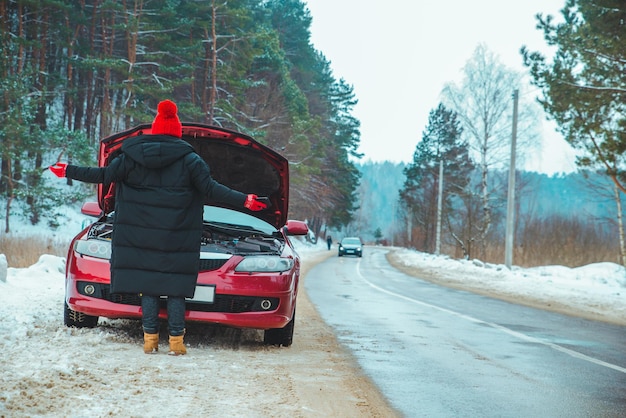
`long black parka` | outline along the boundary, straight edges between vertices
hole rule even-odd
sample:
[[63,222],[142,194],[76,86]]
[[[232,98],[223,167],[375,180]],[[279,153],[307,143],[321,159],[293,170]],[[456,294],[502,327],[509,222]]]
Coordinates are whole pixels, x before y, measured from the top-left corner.
[[209,167],[188,143],[175,137],[164,135],[142,135],[124,141],[120,155],[111,161],[108,166],[100,168],[67,165],[66,177],[85,182],[110,184],[116,182],[115,216],[112,238],[111,271],[111,293],[140,293],[154,295],[193,297],[198,273],[204,199],[243,207],[247,195],[231,189],[215,181],[211,176]]

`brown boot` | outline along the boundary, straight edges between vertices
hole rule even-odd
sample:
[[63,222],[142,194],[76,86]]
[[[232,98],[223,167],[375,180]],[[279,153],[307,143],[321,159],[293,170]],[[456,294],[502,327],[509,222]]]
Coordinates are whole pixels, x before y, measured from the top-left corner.
[[186,348],[183,341],[183,335],[177,336],[171,336],[170,334],[169,339],[169,344],[170,350],[168,354],[173,355],[182,355],[186,354]]
[[144,332],[144,353],[149,354],[153,354],[158,352],[158,346],[159,334],[157,333],[153,334],[149,334]]

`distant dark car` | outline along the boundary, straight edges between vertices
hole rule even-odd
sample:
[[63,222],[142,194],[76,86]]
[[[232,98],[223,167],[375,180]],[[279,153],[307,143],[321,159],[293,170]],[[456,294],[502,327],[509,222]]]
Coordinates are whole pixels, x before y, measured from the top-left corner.
[[[308,227],[303,221],[287,220],[289,182],[288,175],[288,161],[277,153],[246,135],[237,132],[201,124],[183,124],[183,139],[191,144],[199,155],[207,161],[216,180],[236,190],[251,191],[269,198],[270,209],[258,212],[251,212],[244,208],[205,202],[200,252],[198,256],[199,272],[194,298],[187,300],[185,320],[243,328],[263,329],[265,344],[288,346],[292,344],[300,270],[300,259],[288,236],[308,234]],[[87,202],[83,207],[83,213],[97,217],[96,221],[88,226],[72,240],[67,257],[64,312],[64,321],[67,326],[80,327],[96,327],[99,317],[141,319],[141,303],[139,294],[111,294],[110,289],[110,274],[111,234],[114,228],[114,184],[102,185],[98,187],[98,202]],[[151,125],[143,125],[103,139],[100,144],[99,165],[106,166],[119,152],[124,140],[138,135],[151,133]],[[166,318],[165,300],[163,300],[159,318]]]
[[346,237],[341,240],[338,249],[338,256],[340,257],[344,255],[354,255],[362,258],[363,245],[359,237]]

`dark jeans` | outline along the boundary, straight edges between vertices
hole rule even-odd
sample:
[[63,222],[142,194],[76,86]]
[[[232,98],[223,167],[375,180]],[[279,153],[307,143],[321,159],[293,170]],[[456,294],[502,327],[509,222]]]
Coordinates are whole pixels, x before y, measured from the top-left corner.
[[[184,334],[185,328],[185,297],[167,297],[167,305],[168,327],[169,335],[174,336],[179,336]],[[141,299],[142,307],[142,319],[143,329],[145,333],[154,334],[159,332],[159,321],[158,317],[160,300],[158,296],[143,295]]]

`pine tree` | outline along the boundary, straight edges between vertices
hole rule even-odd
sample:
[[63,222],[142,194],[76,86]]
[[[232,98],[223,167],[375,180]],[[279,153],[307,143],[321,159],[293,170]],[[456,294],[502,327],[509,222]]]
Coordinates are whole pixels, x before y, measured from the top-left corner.
[[442,103],[436,109],[430,111],[428,124],[414,153],[412,163],[407,166],[404,171],[406,179],[400,193],[400,199],[409,220],[411,240],[410,244],[420,250],[434,252],[435,246],[439,176],[440,161],[443,161],[444,183],[444,210],[446,218],[459,218],[453,213],[455,197],[463,195],[471,177],[470,173],[474,167],[469,157],[467,144],[461,137],[462,129],[456,113],[445,108]]
[[626,43],[626,3],[619,0],[568,0],[561,11],[563,23],[555,23],[552,16],[537,15],[538,28],[542,30],[547,44],[558,48],[553,59],[548,61],[541,53],[522,48],[525,66],[529,67],[534,84],[541,88],[543,95],[540,101],[546,111],[557,123],[566,140],[581,153],[577,163],[580,168],[602,169],[611,177],[622,192],[626,192],[626,126],[624,93],[626,89],[626,51],[623,47]]

